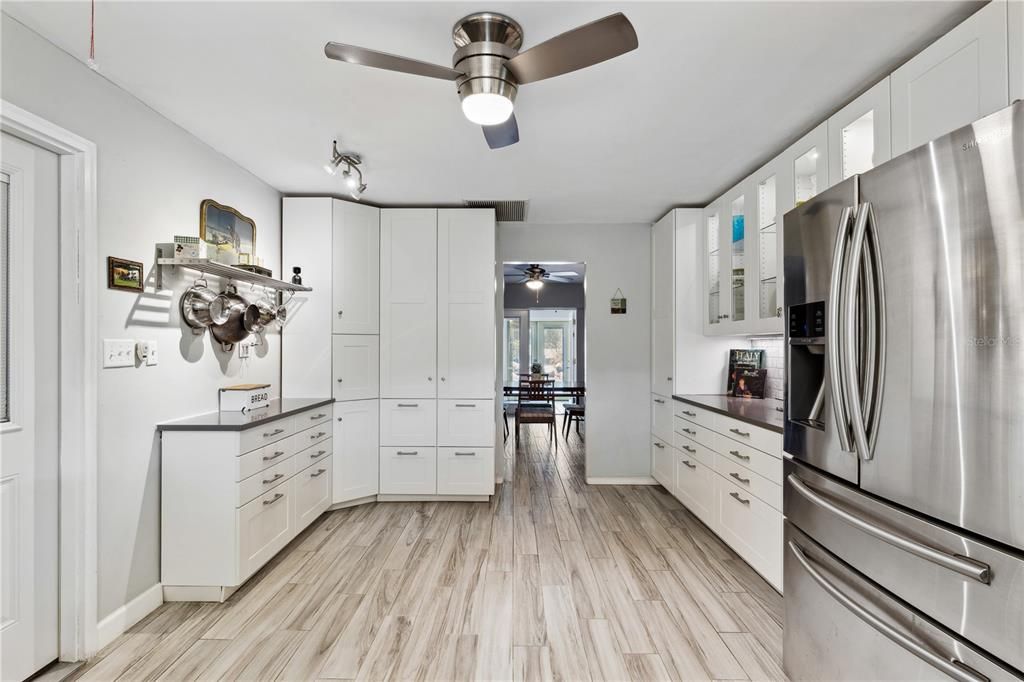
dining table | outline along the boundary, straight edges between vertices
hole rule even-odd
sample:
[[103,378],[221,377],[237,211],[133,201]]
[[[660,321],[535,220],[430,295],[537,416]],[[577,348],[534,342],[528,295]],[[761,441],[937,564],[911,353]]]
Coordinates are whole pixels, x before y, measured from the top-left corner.
[[[586,393],[584,384],[555,384],[557,385],[544,387],[543,390],[552,392],[554,398],[582,398]],[[521,389],[520,385],[504,385],[504,397],[517,397]],[[535,386],[534,391],[538,390]]]

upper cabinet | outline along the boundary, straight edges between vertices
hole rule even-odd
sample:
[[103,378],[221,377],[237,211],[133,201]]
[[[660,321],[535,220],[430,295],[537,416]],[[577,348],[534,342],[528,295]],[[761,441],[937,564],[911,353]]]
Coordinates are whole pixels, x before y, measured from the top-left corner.
[[756,221],[756,191],[752,177],[736,186],[705,211],[704,238],[706,298],[705,332],[709,334],[734,334],[751,332],[756,324],[758,266],[757,262],[758,240]]
[[888,76],[828,119],[829,187],[856,174],[865,172],[889,160],[892,155],[890,113],[890,84]]
[[710,334],[728,333],[723,330],[723,320],[727,319],[723,314],[728,301],[723,301],[721,285],[722,273],[720,241],[721,200],[719,200],[705,208],[702,235],[704,270],[704,315],[705,333]]
[[333,333],[338,334],[377,334],[379,330],[379,276],[380,210],[366,205],[340,201],[334,201],[333,241]]
[[892,154],[898,155],[1007,106],[1009,101],[1008,24],[1008,5],[1020,4],[995,1],[983,7],[894,72],[891,77],[892,99]]
[[1009,89],[1009,102],[1024,98],[1024,2],[1010,2],[1007,7],[1008,19]]

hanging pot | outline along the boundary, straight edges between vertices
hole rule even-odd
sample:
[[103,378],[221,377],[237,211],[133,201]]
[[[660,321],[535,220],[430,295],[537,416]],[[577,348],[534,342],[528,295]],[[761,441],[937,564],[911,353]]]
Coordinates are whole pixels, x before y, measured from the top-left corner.
[[248,302],[232,290],[219,295],[210,305],[212,318],[217,319],[224,318],[224,322],[212,326],[211,331],[215,339],[224,344],[230,345],[240,342],[248,337],[257,327],[260,312],[257,306]]
[[268,300],[264,300],[257,301],[256,305],[259,311],[259,315],[256,326],[252,331],[255,333],[261,333],[274,322],[283,323],[287,316],[287,310],[283,305],[279,306]]
[[182,318],[196,333],[200,333],[211,325],[221,324],[227,320],[225,316],[216,317],[212,314],[211,306],[218,296],[215,292],[207,288],[205,280],[200,280],[183,294],[180,301],[180,310]]

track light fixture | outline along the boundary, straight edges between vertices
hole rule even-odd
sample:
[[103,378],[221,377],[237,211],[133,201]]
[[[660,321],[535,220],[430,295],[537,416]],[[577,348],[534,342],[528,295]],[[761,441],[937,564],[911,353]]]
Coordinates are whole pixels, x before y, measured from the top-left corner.
[[326,173],[332,176],[336,175],[340,166],[343,164],[347,167],[342,171],[342,178],[345,185],[353,199],[359,200],[363,192],[367,189],[367,185],[364,181],[360,167],[361,157],[353,152],[339,152],[337,145],[337,141],[333,140],[332,157],[329,163],[323,166]]

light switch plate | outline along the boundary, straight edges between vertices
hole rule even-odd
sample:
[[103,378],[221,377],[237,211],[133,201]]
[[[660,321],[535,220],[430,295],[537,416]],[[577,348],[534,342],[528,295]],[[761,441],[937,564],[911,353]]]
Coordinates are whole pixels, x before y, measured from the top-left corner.
[[135,363],[135,341],[131,339],[104,339],[103,346],[103,368],[134,367]]

